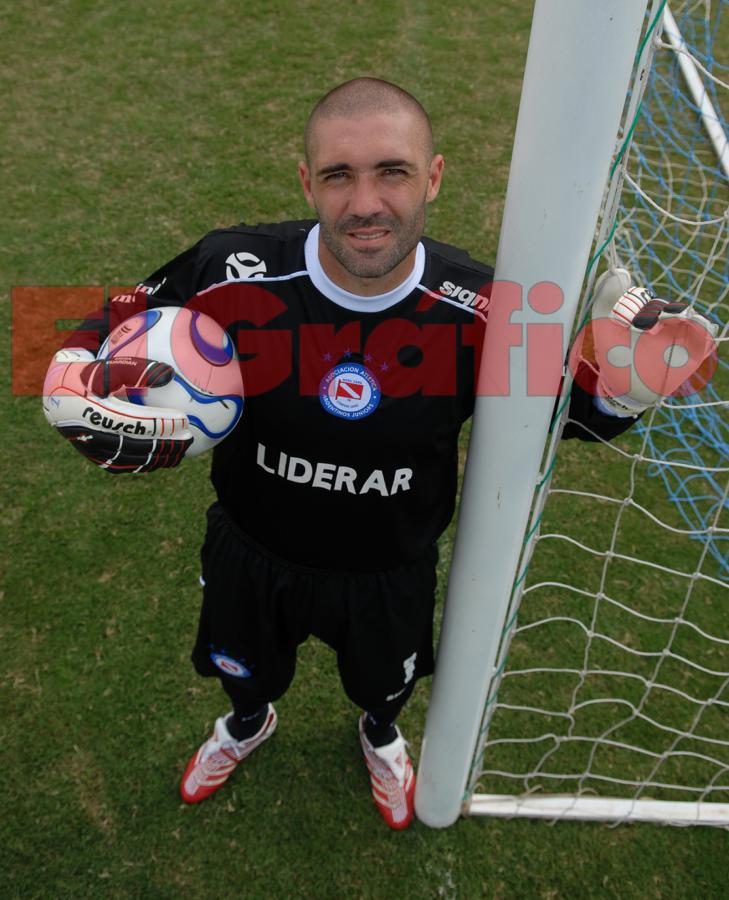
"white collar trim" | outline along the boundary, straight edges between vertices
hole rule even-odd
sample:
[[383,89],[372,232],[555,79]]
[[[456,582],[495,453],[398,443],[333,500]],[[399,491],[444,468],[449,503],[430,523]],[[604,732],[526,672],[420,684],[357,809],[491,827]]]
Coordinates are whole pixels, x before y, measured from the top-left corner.
[[308,234],[305,245],[305,262],[310,279],[319,292],[336,304],[349,310],[359,312],[380,312],[398,303],[410,294],[418,285],[424,272],[425,262],[425,248],[420,241],[417,246],[414,266],[409,276],[400,284],[386,293],[367,297],[349,292],[335,284],[324,271],[320,263],[318,252],[319,224],[317,223]]

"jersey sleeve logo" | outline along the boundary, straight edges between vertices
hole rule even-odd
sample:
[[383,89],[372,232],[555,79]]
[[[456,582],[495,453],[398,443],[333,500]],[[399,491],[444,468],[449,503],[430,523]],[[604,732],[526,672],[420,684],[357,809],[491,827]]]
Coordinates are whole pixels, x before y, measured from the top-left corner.
[[346,419],[361,419],[373,413],[380,403],[381,395],[380,385],[374,375],[363,365],[356,363],[336,365],[325,375],[320,384],[319,395],[322,406],[329,414]]
[[250,252],[242,251],[231,253],[226,260],[226,278],[230,280],[263,278],[266,273],[267,269],[266,263]]
[[441,295],[445,297],[449,297],[468,307],[472,307],[479,310],[484,311],[489,307],[490,301],[490,297],[464,287],[447,280],[437,289]]

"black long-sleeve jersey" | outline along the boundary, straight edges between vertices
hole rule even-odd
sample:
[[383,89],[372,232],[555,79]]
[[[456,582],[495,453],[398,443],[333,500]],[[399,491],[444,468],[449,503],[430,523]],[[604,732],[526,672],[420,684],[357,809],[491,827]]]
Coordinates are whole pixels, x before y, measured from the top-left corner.
[[[246,399],[243,417],[233,433],[214,449],[211,478],[221,504],[244,532],[272,553],[295,564],[335,571],[382,570],[418,559],[443,531],[453,515],[457,482],[457,440],[461,426],[473,410],[477,364],[487,316],[492,269],[471,259],[465,252],[424,237],[417,248],[414,270],[405,282],[383,296],[361,297],[346,292],[327,277],[318,261],[318,226],[314,220],[216,230],[145,280],[131,298],[118,298],[116,317],[136,311],[140,297],[150,306],[187,304],[212,316],[233,334],[242,362]],[[579,388],[572,399],[572,418],[588,423],[590,430],[607,438],[627,427],[627,422],[601,414]]]

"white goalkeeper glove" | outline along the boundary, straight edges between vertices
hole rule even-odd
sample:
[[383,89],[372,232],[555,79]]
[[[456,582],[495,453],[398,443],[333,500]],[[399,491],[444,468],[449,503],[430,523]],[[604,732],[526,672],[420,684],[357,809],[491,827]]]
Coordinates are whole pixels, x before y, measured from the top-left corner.
[[632,285],[632,278],[626,269],[615,268],[607,271],[596,281],[592,311],[592,325],[595,355],[600,367],[598,405],[603,411],[622,417],[635,416],[657,403],[664,397],[677,394],[681,388],[695,390],[704,386],[709,379],[697,371],[712,357],[715,361],[718,326],[693,310],[687,303],[661,300],[648,289]]
[[175,372],[169,365],[135,357],[117,357],[97,361],[90,351],[83,349],[65,349],[55,354],[47,373],[43,390],[43,408],[47,421],[80,452],[98,466],[114,474],[147,472],[159,468],[179,465],[193,439],[187,418],[181,411],[129,402],[135,390],[153,391],[169,382]]

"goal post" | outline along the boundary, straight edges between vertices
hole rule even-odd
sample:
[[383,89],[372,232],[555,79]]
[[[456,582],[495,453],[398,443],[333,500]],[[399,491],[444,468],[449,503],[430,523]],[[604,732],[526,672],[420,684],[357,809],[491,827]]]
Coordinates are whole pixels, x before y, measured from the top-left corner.
[[[536,0],[495,271],[495,282],[491,304],[442,629],[420,760],[415,802],[418,818],[431,827],[446,827],[458,819],[481,722],[486,692],[491,681],[557,390],[554,368],[546,374],[553,392],[537,390],[528,370],[539,354],[529,353],[529,336],[539,340],[539,327],[552,326],[560,329],[563,360],[572,328],[644,20],[647,0]],[[562,295],[557,303],[545,284],[556,285]],[[507,342],[508,387],[502,370]]]

